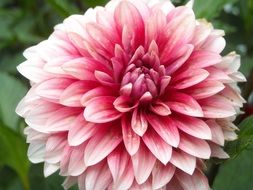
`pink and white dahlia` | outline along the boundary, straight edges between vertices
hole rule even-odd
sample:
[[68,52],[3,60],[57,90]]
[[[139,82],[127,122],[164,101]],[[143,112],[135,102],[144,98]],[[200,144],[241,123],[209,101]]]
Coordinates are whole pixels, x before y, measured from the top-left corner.
[[102,190],[106,189],[119,190],[154,190],[158,189],[181,190],[208,190],[209,186],[206,178],[202,172],[204,161],[210,157],[229,158],[222,148],[224,141],[236,139],[235,127],[232,123],[244,101],[235,83],[246,80],[238,70],[241,58],[233,52],[223,57],[219,55],[225,46],[224,32],[213,28],[211,24],[203,20],[197,20],[190,6],[174,7],[169,0],[111,0],[106,6],[90,9],[83,15],[75,15],[71,16],[55,27],[53,34],[46,40],[26,50],[24,54],[27,60],[18,66],[19,72],[31,81],[31,88],[17,107],[17,113],[24,118],[28,126],[25,131],[29,145],[28,153],[29,159],[34,163],[44,162],[44,175],[48,176],[58,170],[66,179],[63,185],[65,189],[78,182],[79,190]]

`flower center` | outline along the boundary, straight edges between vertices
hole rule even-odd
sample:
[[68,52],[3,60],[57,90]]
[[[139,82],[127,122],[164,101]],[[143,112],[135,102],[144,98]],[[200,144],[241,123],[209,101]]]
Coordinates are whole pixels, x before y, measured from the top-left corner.
[[135,99],[140,99],[145,96],[150,96],[149,98],[150,102],[153,98],[155,98],[162,94],[161,93],[161,82],[163,78],[164,78],[166,74],[164,65],[161,65],[160,62],[158,55],[153,52],[144,53],[143,51],[137,49],[135,53],[129,63],[125,71],[121,84],[121,88],[124,88],[126,85],[131,86],[131,92],[127,91],[127,93],[124,91],[120,94],[130,96],[132,99],[137,100]]

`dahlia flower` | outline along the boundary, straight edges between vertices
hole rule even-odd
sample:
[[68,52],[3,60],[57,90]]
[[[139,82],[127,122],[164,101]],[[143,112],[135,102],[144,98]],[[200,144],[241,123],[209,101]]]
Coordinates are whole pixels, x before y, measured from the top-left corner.
[[25,119],[28,126],[25,131],[29,145],[28,156],[32,163],[44,162],[44,175],[48,176],[59,170],[59,174],[67,177],[63,185],[66,190],[77,182],[80,190],[102,190],[106,189],[121,190],[152,190],[160,189],[181,190],[209,190],[208,180],[203,173],[204,160],[214,157],[224,159],[230,157],[223,150],[224,141],[236,139],[236,126],[232,123],[244,101],[236,84],[246,79],[238,70],[240,63],[240,56],[233,52],[223,57],[220,54],[225,47],[224,32],[213,28],[211,24],[204,20],[197,20],[190,5],[175,7],[169,0],[111,0],[106,6],[90,9],[83,15],[72,15],[57,26],[51,36],[46,40],[26,50],[23,54],[27,60],[18,66],[19,72],[31,81],[31,89],[18,105],[16,112]]

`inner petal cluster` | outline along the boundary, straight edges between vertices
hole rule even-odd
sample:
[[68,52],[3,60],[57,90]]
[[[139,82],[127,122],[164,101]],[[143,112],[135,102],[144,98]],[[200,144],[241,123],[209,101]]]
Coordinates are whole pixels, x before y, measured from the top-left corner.
[[[138,48],[133,56],[130,61],[126,69],[121,83],[122,95],[130,96],[132,99],[137,100],[144,98],[146,96],[146,101],[150,101],[154,99],[159,97],[162,93],[161,84],[162,81],[165,77],[166,73],[164,65],[161,65],[158,55],[158,50],[157,46],[154,41],[150,47],[149,52],[148,50],[147,54],[142,46]],[[128,87],[128,86],[132,89],[127,92],[123,90]],[[171,77],[167,77],[166,76],[167,80]]]

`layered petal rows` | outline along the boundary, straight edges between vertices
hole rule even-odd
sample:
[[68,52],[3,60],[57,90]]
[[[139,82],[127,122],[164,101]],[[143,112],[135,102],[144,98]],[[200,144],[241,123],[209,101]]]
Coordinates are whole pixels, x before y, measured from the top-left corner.
[[26,50],[24,54],[27,60],[18,66],[19,72],[31,81],[31,89],[18,105],[16,112],[25,119],[28,126],[25,131],[29,145],[28,153],[29,159],[34,163],[44,162],[44,175],[48,176],[57,171],[66,178],[63,185],[66,190],[77,182],[80,190],[101,190],[105,189],[120,190],[154,190],[159,189],[182,190],[209,190],[209,185],[203,173],[203,160],[213,157],[228,158],[227,154],[221,148],[226,140],[236,140],[236,126],[232,123],[244,101],[236,84],[246,80],[238,70],[241,58],[233,52],[223,57],[220,54],[225,46],[224,32],[213,28],[211,24],[203,20],[197,20],[190,6],[175,7],[169,1],[151,0],[111,0],[106,6],[90,9],[83,15],[75,15],[71,16],[55,27],[53,34],[46,40]]

